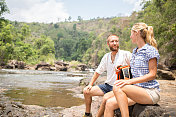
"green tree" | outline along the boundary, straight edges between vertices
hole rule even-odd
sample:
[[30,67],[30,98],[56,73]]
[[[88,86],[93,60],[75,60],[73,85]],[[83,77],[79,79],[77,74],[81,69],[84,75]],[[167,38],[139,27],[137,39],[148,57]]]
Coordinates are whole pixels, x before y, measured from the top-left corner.
[[5,2],[5,0],[1,0],[0,3],[0,19],[1,17],[4,13],[9,13],[9,10]]
[[83,20],[81,17],[82,16],[78,16],[77,20],[80,22]]
[[68,19],[70,23],[71,20],[72,18],[70,15]]
[[9,10],[5,2],[5,0],[0,0],[0,31],[1,29],[3,24],[2,23],[2,22],[6,22],[7,21],[3,18],[5,17],[2,17],[3,14],[8,13],[9,13]]
[[76,24],[73,25],[73,30],[76,31]]
[[12,33],[13,27],[11,24],[7,24],[4,22],[2,22],[0,33],[0,65],[6,63],[8,59],[12,56],[13,48],[13,42],[12,44],[13,37]]

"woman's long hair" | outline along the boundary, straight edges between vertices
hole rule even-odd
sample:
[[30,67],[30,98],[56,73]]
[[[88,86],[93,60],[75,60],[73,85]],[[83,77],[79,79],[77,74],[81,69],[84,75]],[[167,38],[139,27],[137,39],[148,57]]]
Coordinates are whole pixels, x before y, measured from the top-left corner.
[[155,39],[154,38],[153,27],[151,26],[147,26],[147,24],[143,23],[137,23],[133,25],[132,30],[135,31],[140,31],[140,34],[143,39],[144,39],[145,43],[148,43],[154,47],[157,48],[157,44]]

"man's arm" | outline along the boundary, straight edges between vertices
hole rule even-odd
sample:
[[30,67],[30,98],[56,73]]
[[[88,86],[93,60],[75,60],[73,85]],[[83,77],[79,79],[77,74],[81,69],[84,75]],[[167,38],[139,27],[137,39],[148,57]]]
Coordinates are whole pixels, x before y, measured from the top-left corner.
[[96,72],[94,72],[94,74],[89,84],[89,85],[93,86],[94,82],[96,81],[100,74],[99,74]]
[[94,74],[88,86],[87,86],[83,89],[86,90],[88,93],[90,91],[94,83],[100,75],[102,73],[106,70],[107,59],[107,55],[109,55],[108,54],[104,55],[98,67],[94,73]]
[[96,72],[94,72],[94,74],[88,86],[85,87],[86,92],[88,93],[91,89],[95,81],[96,81],[100,74],[99,74]]

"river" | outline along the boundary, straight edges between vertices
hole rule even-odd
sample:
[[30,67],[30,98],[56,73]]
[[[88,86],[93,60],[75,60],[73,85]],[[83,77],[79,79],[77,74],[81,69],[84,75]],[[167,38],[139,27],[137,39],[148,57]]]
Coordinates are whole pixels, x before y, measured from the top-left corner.
[[0,86],[5,89],[8,89],[5,93],[6,96],[15,101],[19,101],[27,105],[37,105],[45,107],[65,107],[67,108],[73,106],[77,106],[83,104],[83,99],[75,97],[73,92],[67,89],[70,89],[78,86],[80,80],[84,77],[90,77],[90,73],[86,72],[64,72],[46,71],[26,70],[17,70],[5,69],[1,69],[0,72]]

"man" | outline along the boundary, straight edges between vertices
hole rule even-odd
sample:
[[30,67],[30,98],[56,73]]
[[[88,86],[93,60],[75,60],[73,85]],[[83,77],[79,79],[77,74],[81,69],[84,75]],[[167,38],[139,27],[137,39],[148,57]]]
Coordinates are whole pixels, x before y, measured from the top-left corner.
[[[112,87],[117,78],[117,76],[115,72],[115,67],[119,66],[120,65],[128,65],[130,64],[131,54],[129,51],[120,50],[119,47],[119,38],[118,36],[113,34],[114,35],[109,35],[107,39],[107,43],[111,51],[111,52],[105,54],[101,61],[92,78],[88,86],[85,87],[83,91],[84,95],[86,108],[85,113],[83,117],[92,117],[91,110],[92,95],[93,96],[104,96],[103,101],[101,105],[97,114],[97,117],[101,117],[102,116],[104,112],[104,108],[106,103],[106,100],[111,97],[114,96],[112,91]],[[97,86],[93,86],[94,83],[97,79],[104,71],[107,71],[107,78],[104,84],[101,84]]]

